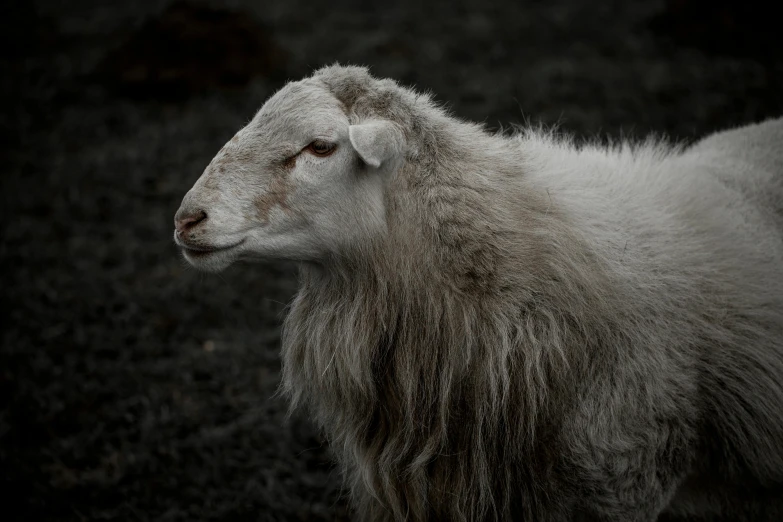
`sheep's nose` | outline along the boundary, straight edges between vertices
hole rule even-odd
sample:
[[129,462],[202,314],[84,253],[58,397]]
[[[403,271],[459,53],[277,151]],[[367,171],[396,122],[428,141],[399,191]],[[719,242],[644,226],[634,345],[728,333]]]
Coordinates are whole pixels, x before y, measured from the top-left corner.
[[180,210],[175,217],[175,227],[178,233],[182,234],[183,233],[190,230],[207,219],[207,214],[202,210],[198,210],[190,212],[184,212]]

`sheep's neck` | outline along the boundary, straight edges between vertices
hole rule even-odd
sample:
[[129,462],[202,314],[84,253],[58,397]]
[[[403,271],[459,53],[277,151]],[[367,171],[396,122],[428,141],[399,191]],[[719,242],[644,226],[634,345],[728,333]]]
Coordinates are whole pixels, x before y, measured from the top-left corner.
[[[421,427],[422,417],[445,425],[455,410],[444,405],[429,404],[440,411],[420,408],[428,396],[455,399],[455,382],[464,382],[462,393],[484,394],[488,404],[503,406],[495,397],[510,393],[511,383],[496,380],[511,359],[525,355],[557,365],[563,325],[556,325],[552,309],[561,317],[569,315],[566,307],[549,302],[554,285],[580,291],[576,283],[564,280],[566,272],[549,261],[559,257],[551,245],[543,245],[541,235],[547,226],[559,226],[541,201],[520,202],[516,206],[523,216],[504,216],[504,208],[501,194],[493,194],[489,183],[480,188],[462,186],[456,177],[439,180],[424,175],[417,179],[400,177],[406,191],[428,193],[428,199],[409,192],[390,202],[390,216],[398,215],[402,218],[390,222],[389,235],[341,265],[320,268],[302,267],[302,287],[287,322],[284,352],[289,378],[307,381],[301,389],[291,384],[292,393],[307,389],[299,398],[311,402],[333,402],[324,412],[347,409],[368,416],[382,400],[387,409],[396,403],[400,412],[406,411],[405,423]],[[536,415],[540,393],[525,394],[533,399],[525,414]],[[476,375],[476,371],[498,372],[494,375]],[[410,201],[418,201],[420,208],[411,208]],[[548,383],[538,382],[530,386],[544,387]],[[519,347],[526,338],[529,346]],[[489,371],[486,361],[493,361]]]
[[[302,286],[287,319],[283,344],[284,372],[283,385],[295,405],[308,405],[336,447],[345,449],[344,461],[349,465],[359,459],[378,467],[374,476],[398,482],[403,471],[432,478],[439,474],[446,489],[451,475],[459,479],[461,473],[445,455],[468,452],[459,462],[486,462],[511,458],[526,459],[535,454],[533,444],[556,445],[552,438],[557,428],[548,409],[568,372],[579,371],[591,341],[583,326],[598,322],[569,311],[570,302],[589,303],[595,297],[578,281],[568,278],[592,269],[586,256],[556,251],[569,235],[566,225],[548,203],[545,192],[519,191],[515,198],[494,188],[493,176],[510,176],[514,166],[494,163],[490,171],[460,172],[457,165],[437,165],[434,172],[419,171],[434,166],[411,163],[400,174],[387,202],[388,235],[340,264],[320,268],[302,267]],[[503,449],[482,445],[482,441],[506,440],[503,430],[527,431],[517,455],[505,455]],[[581,309],[599,315],[599,303]],[[584,263],[579,268],[561,265],[565,262]],[[442,139],[441,151],[449,144]]]

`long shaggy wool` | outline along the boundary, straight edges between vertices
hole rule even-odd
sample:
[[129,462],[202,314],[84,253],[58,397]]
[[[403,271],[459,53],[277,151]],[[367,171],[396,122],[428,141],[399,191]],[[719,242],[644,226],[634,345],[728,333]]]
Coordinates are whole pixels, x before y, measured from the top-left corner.
[[624,521],[657,519],[658,514],[723,514],[726,520],[783,520],[783,119],[717,134],[686,148],[651,141],[636,145],[578,146],[551,133],[529,130],[501,136],[451,117],[426,96],[369,76],[364,69],[331,67],[315,74],[341,102],[352,119],[380,118],[398,123],[412,147],[384,189],[387,233],[345,249],[323,263],[302,265],[301,286],[285,322],[283,388],[295,406],[307,407],[327,435],[345,474],[359,520],[572,520],[577,518]]

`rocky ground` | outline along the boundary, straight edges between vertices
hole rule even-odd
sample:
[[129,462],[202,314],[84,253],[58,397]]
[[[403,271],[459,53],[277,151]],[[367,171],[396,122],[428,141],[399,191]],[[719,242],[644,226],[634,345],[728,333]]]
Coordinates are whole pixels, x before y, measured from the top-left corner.
[[218,149],[286,79],[297,79],[319,66],[336,61],[370,65],[376,74],[432,91],[458,115],[496,127],[528,121],[554,125],[581,138],[613,139],[656,131],[687,142],[716,129],[783,114],[783,44],[772,26],[774,17],[757,2],[652,2],[552,0],[548,1],[410,2],[381,7],[350,0],[265,2],[234,0],[228,2],[43,0],[3,6],[0,36],[2,165],[0,268],[3,306],[0,357],[0,481],[6,521],[137,520],[346,520],[348,516],[337,473],[321,438],[305,418],[286,419],[286,404],[274,395],[279,379],[279,325],[296,287],[294,268],[278,264],[236,266],[222,275],[204,275],[187,268],[172,244],[172,218],[180,200]]

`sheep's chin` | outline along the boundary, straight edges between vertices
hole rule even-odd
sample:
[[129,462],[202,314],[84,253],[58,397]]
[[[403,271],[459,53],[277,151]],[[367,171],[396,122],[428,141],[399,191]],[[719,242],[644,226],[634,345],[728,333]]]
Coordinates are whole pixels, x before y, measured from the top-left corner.
[[237,253],[232,249],[209,252],[200,252],[189,250],[183,247],[182,254],[185,260],[192,266],[200,271],[216,273],[224,270],[230,266],[237,258]]

